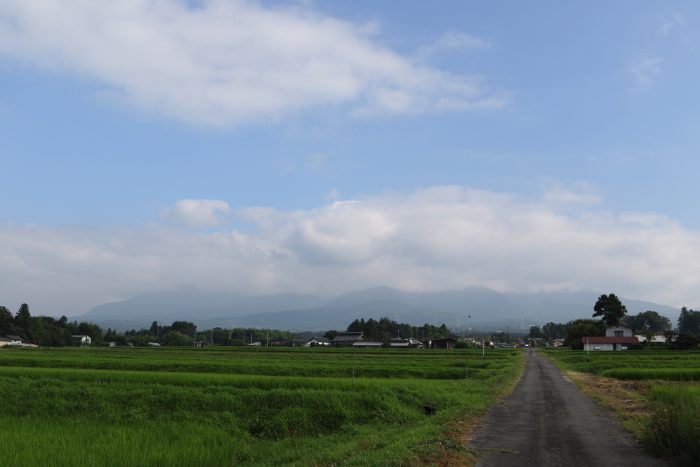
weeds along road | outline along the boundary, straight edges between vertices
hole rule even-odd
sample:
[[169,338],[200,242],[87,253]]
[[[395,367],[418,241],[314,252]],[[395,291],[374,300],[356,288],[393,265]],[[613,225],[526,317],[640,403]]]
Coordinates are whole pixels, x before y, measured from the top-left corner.
[[484,420],[484,425],[476,432],[470,448],[478,454],[477,466],[593,466],[664,466],[668,464],[643,452],[639,445],[608,413],[580,391],[573,383],[566,379],[556,366],[530,349],[527,354],[526,367],[523,377],[510,395],[491,409]]

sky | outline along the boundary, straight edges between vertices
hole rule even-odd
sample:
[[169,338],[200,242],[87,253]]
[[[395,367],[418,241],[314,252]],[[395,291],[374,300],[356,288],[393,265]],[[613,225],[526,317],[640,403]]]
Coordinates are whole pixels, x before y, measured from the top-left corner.
[[366,287],[389,286],[409,290],[444,290],[478,286],[506,292],[591,289],[676,306],[700,307],[700,219],[697,214],[700,133],[700,4],[694,1],[385,1],[123,0],[119,2],[40,0],[3,0],[0,4],[0,304],[14,309],[26,301],[34,313],[80,315],[96,305],[155,290],[188,287],[253,294],[288,292],[332,295]]

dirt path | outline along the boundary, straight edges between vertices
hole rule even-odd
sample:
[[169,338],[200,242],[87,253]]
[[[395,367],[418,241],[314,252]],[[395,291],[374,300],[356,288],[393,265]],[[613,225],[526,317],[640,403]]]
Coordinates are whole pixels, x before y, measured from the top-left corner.
[[586,396],[549,361],[530,350],[527,355],[526,369],[523,377],[509,396],[490,410],[484,421],[484,425],[477,431],[469,447],[479,455],[477,466],[596,466],[664,466],[668,464],[644,453],[636,441],[604,410]]

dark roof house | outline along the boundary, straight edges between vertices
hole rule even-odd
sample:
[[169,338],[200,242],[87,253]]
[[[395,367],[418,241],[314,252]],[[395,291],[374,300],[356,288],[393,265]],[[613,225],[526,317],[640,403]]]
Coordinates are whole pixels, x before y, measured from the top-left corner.
[[332,339],[332,344],[338,346],[349,345],[353,345],[355,342],[364,340],[363,333],[361,332],[342,332],[344,333],[339,333]]
[[433,339],[428,341],[428,348],[433,349],[446,349],[450,350],[454,348],[455,344],[457,343],[457,339],[450,337],[445,338]]

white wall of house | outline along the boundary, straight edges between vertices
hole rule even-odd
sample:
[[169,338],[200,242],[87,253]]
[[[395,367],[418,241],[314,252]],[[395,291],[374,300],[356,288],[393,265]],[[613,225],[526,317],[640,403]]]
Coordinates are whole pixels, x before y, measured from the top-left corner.
[[5,338],[1,340],[0,341],[0,347],[7,346],[18,346],[22,345],[22,341],[20,340],[14,340],[9,338]]
[[588,344],[584,343],[584,350],[587,351],[613,351],[613,345],[611,344]]
[[590,344],[584,343],[584,351],[613,351],[628,350],[628,346],[621,344]]
[[[663,335],[652,335],[651,338],[650,343],[655,344],[663,344],[667,343],[667,338]],[[636,336],[640,343],[645,343],[647,340],[646,336],[642,335],[636,335]]]
[[629,328],[621,326],[617,326],[613,327],[607,327],[605,336],[610,337],[622,336],[625,337],[632,337],[633,335],[632,330]]

